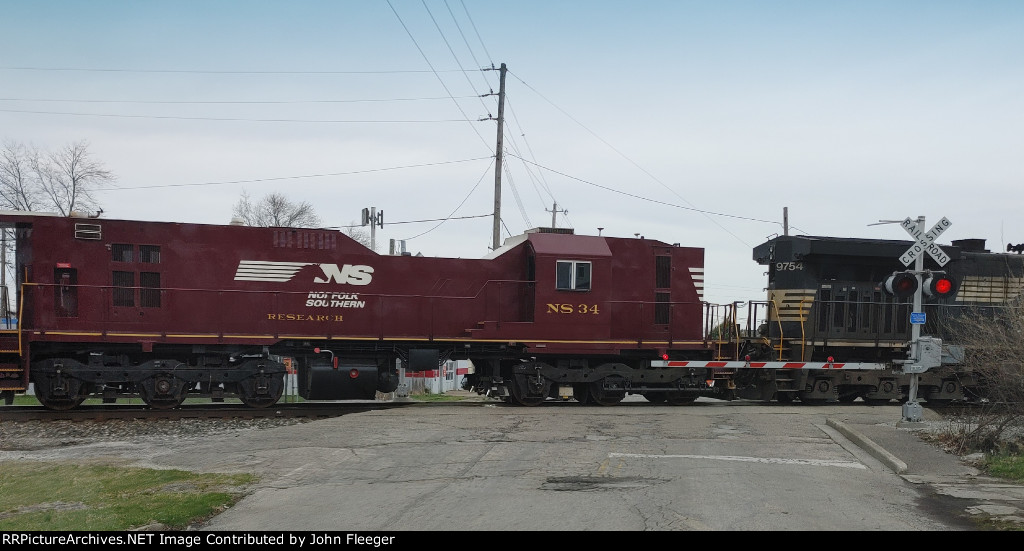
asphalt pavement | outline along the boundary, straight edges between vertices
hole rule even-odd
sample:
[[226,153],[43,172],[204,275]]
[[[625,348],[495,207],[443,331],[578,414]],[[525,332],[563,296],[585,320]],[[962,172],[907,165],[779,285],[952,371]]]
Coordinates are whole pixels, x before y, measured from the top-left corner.
[[[347,423],[318,422],[319,427],[346,431],[344,437],[333,431],[307,443],[308,451],[304,451],[293,433],[279,433],[281,439],[259,437],[258,447],[264,447],[247,456],[232,456],[225,447],[217,447],[214,461],[192,466],[207,470],[218,470],[218,462],[237,467],[239,460],[272,467],[279,474],[269,487],[250,495],[232,511],[215,517],[203,530],[238,530],[253,529],[262,525],[290,525],[280,519],[293,508],[297,514],[292,522],[298,525],[312,523],[311,519],[298,509],[314,500],[329,508],[332,502],[345,511],[353,525],[358,525],[362,515],[375,510],[380,514],[393,515],[406,521],[417,518],[412,505],[401,504],[422,499],[421,477],[429,481],[450,480],[445,465],[471,464],[478,461],[489,462],[488,456],[463,458],[459,450],[473,448],[476,441],[490,441],[506,442],[508,437],[495,431],[493,417],[471,414],[472,421],[440,416],[435,425],[430,413],[424,413],[431,421],[407,433],[401,424],[389,428],[385,417],[377,417],[364,434]],[[938,507],[978,522],[961,525],[954,529],[985,529],[985,521],[1024,526],[1024,485],[1008,483],[982,475],[969,458],[945,451],[938,443],[925,437],[948,428],[948,422],[935,412],[925,409],[921,420],[912,422],[901,420],[900,405],[872,406],[857,404],[839,404],[808,409],[798,406],[772,407],[768,409],[811,429],[806,433],[812,440],[815,426],[855,456],[869,455],[891,472],[913,486],[923,495],[936,498],[925,500],[929,507]],[[372,480],[392,481],[395,475],[383,473],[396,468],[402,473],[400,463],[407,461],[422,469],[421,463],[429,463],[427,475],[417,474],[418,483],[390,488],[404,488],[410,492],[408,496],[378,496],[371,489],[375,486],[348,486],[349,497],[367,501],[365,508],[353,508],[335,500],[345,498],[327,490],[341,469],[350,470],[368,461],[367,453],[381,455],[376,459],[383,462],[366,475]],[[437,442],[446,442],[450,439],[452,444],[444,446],[453,456],[424,461]],[[512,412],[523,410],[494,401],[494,413],[505,419],[511,419]],[[396,439],[412,456],[406,459],[389,447],[381,447]],[[641,407],[622,416],[645,417],[649,405],[638,397]],[[618,406],[591,409],[595,415],[608,415]],[[341,449],[323,443],[327,438],[345,442]],[[692,417],[699,418],[703,409],[718,410],[713,404],[702,409],[699,404]],[[466,392],[465,399],[472,401],[492,401]],[[645,530],[676,530],[676,525],[669,524]],[[361,519],[372,526],[389,525],[376,519]],[[575,403],[550,405],[555,408],[580,408]],[[686,413],[686,407],[658,409],[674,412]],[[316,454],[317,459],[295,460],[308,453]],[[451,507],[472,497],[463,496],[450,503]],[[536,469],[536,463],[528,461],[524,469]],[[430,408],[433,404],[415,404],[414,408]],[[506,455],[492,459],[498,462],[508,461]],[[508,443],[513,445],[519,435],[518,431]],[[610,511],[604,518],[620,518]],[[573,432],[566,430],[560,438],[564,439]],[[371,442],[379,439],[379,452]],[[898,529],[876,525],[878,530]],[[586,439],[605,437],[597,434]],[[600,529],[612,529],[606,525],[600,525]],[[507,416],[500,413],[509,407]],[[522,529],[510,524],[511,530]],[[472,529],[470,524],[459,529]],[[900,499],[894,495],[884,499]],[[473,485],[472,476],[466,484]],[[581,529],[592,529],[583,524]],[[582,481],[573,479],[573,485]]]

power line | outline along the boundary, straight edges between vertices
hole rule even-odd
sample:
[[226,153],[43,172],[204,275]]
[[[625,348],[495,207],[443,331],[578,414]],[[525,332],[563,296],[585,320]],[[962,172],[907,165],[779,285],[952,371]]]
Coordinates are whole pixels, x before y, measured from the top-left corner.
[[[440,35],[444,43],[458,66],[462,69],[464,69],[462,64],[441,28],[427,5],[425,0],[422,1],[423,5],[435,27]],[[487,106],[484,102],[483,97],[476,89],[471,80],[468,73],[464,71],[463,74],[465,76],[467,83],[477,96],[485,111],[487,110]]]
[[537,163],[525,159],[513,154],[509,155],[518,158],[524,162],[532,164],[542,169],[580,182],[595,187],[611,192],[637,199],[657,204],[696,212],[707,215],[711,215],[750,221],[769,223],[779,225],[778,221],[760,219],[705,210],[690,206],[685,206],[654,199],[632,193],[626,192],[579,178]]
[[[459,216],[451,216],[444,218],[428,219],[404,221],[390,221],[386,223],[388,225],[411,224],[433,222],[443,222],[451,220],[459,220],[468,219],[483,218],[492,216],[492,212],[486,214]],[[361,225],[346,226],[334,226],[328,228],[331,229],[341,227],[361,227]],[[405,238],[406,242],[414,238]]]
[[463,69],[429,70],[389,70],[367,71],[331,71],[327,70],[309,71],[285,70],[199,70],[143,69],[103,68],[55,67],[0,67],[0,70],[23,71],[81,72],[147,73],[192,74],[271,74],[291,75],[304,74],[320,75],[353,74],[392,74],[415,73],[459,72]]
[[351,171],[331,173],[263,178],[257,179],[210,182],[145,186],[100,188],[96,188],[97,191],[128,190],[166,188],[236,184],[257,183],[286,180],[354,175],[395,170],[472,162],[490,158],[492,157],[477,157],[477,158],[399,166]]
[[493,60],[487,49],[474,22],[465,5],[465,2],[461,2],[464,10],[469,21],[474,31],[484,50],[484,52],[488,60]]
[[[745,217],[729,215],[722,213],[715,213],[697,208],[685,198],[608,142],[599,136],[568,113],[543,95],[516,75],[513,75],[517,80],[551,105],[593,136],[671,193],[687,203],[691,207],[686,209],[703,214],[713,223],[745,245],[750,246],[748,243],[707,215],[711,214],[742,219]],[[672,205],[681,208],[685,208],[678,205]],[[609,188],[605,188],[614,191],[619,191]],[[764,222],[772,222],[770,221],[760,220]]]
[[[437,79],[446,92],[465,119],[465,122],[472,122],[462,108],[458,101],[454,100],[454,96],[448,88],[438,71],[435,71],[433,65],[408,28],[403,20],[389,0],[388,4],[397,19],[412,41],[414,45],[420,53],[424,60],[431,69]],[[471,125],[471,127],[481,141],[486,145],[488,144],[475,126]]]
[[[232,105],[295,104],[323,104],[346,103],[422,101],[433,100],[449,100],[449,97],[423,97],[419,98],[386,98],[374,99],[370,98],[341,100],[255,100],[247,101],[241,100],[207,101],[161,100],[112,100],[78,99],[34,98],[0,98],[0,101],[17,102],[44,102],[67,103],[112,103],[135,104],[160,104],[183,105],[221,105],[228,104]],[[476,94],[466,96],[457,96],[458,100],[477,97]]]
[[119,118],[145,119],[183,120],[206,121],[237,122],[299,123],[365,124],[414,123],[435,123],[466,122],[466,119],[407,120],[351,120],[329,119],[270,119],[227,117],[197,117],[179,116],[145,115],[106,114],[26,110],[0,109],[0,112],[68,116],[102,117]]
[[[457,207],[451,211],[448,217],[441,219],[439,223],[433,227],[419,234],[405,239],[407,241],[414,239],[431,232],[438,228],[446,221],[450,219],[454,219],[453,215],[462,207],[489,172],[492,165],[494,164],[492,159],[487,168],[471,189],[469,191]],[[482,217],[480,215],[467,217],[470,218]],[[483,216],[493,216],[493,213],[491,213]]]
[[[469,53],[475,65],[479,67],[483,65],[477,58],[472,47],[469,42],[447,0],[445,0],[445,6]],[[478,71],[479,75],[484,83],[493,94],[493,88],[488,81],[484,71]],[[469,18],[468,10],[466,10],[463,3],[463,7],[466,12],[467,18]],[[475,87],[471,86],[476,92]],[[461,63],[459,68],[462,68]]]

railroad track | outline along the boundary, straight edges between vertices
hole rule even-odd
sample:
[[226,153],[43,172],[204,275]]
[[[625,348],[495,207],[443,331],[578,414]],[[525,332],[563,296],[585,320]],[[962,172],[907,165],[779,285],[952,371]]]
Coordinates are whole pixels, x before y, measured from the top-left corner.
[[[0,422],[47,421],[69,420],[96,421],[119,419],[172,419],[242,419],[297,418],[310,419],[335,417],[355,413],[404,407],[429,406],[430,402],[407,401],[391,402],[365,401],[347,401],[343,402],[315,402],[281,403],[265,408],[254,408],[239,404],[213,404],[209,403],[187,404],[171,409],[151,408],[144,404],[84,405],[71,410],[57,411],[34,405],[0,406]],[[979,409],[981,404],[967,403],[959,403],[929,408],[945,416]],[[729,403],[766,407],[790,407],[791,404],[740,400]],[[542,406],[555,407],[578,407],[577,405],[554,401],[550,401]],[[459,402],[444,402],[445,405],[473,406],[481,404],[474,401]],[[863,403],[830,403],[829,406],[854,407],[864,407]],[[658,403],[636,402],[628,405],[657,407]],[[707,403],[686,406],[693,407],[714,405]],[[812,409],[818,406],[807,404],[807,408]],[[684,412],[686,407],[682,407],[679,411]],[[890,405],[899,405],[895,401]]]
[[47,421],[68,420],[95,421],[117,419],[223,419],[296,418],[327,418],[367,411],[413,406],[414,402],[362,402],[328,403],[304,402],[300,403],[282,403],[266,408],[253,408],[238,404],[188,404],[172,409],[154,409],[144,405],[105,405],[81,406],[72,410],[60,411],[50,410],[42,406],[0,406],[0,422],[18,422],[38,420]]

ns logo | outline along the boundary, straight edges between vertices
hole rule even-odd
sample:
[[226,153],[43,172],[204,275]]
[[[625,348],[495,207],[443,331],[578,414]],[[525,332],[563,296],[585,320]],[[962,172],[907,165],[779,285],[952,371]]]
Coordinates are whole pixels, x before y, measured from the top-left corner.
[[371,283],[374,268],[366,265],[355,265],[345,264],[340,267],[336,264],[328,263],[294,262],[247,260],[241,260],[234,277],[234,281],[252,281],[285,283],[292,280],[305,266],[317,266],[320,270],[322,275],[313,275],[314,283],[328,284],[330,283],[363,286]]
[[314,277],[314,282],[324,284],[333,282],[340,284],[346,284],[362,286],[370,283],[372,279],[373,267],[364,265],[350,265],[346,264],[339,268],[337,264],[318,264],[319,267],[323,273],[323,277]]

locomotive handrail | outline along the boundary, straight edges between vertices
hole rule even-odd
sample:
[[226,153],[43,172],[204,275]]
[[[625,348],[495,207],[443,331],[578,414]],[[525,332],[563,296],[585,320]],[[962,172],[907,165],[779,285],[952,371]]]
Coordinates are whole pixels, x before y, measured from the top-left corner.
[[[309,294],[309,290],[275,290],[271,291],[263,290],[232,289],[220,288],[162,287],[126,286],[77,284],[67,285],[59,283],[24,283],[23,285],[55,287],[60,286],[79,288],[141,290],[174,291],[224,292],[251,293],[264,293]],[[489,283],[536,283],[532,280],[487,280],[474,295],[457,295],[409,294],[375,293],[359,293],[362,295],[374,297],[423,298],[442,298],[465,299],[478,298]]]
[[[770,298],[770,305],[774,306],[776,315],[776,321],[778,326],[779,332],[779,340],[778,359],[782,361],[782,355],[784,343],[784,335],[782,325],[781,315],[779,312],[779,308],[777,303],[774,298]],[[769,313],[770,315],[770,308]]]
[[738,320],[738,310],[743,301],[736,301],[731,304],[732,318],[730,326],[735,332],[731,341],[733,345],[732,357],[736,359],[739,355],[740,345],[740,334]]
[[[310,292],[306,290],[259,290],[212,288],[173,287],[153,287],[77,284],[67,285],[59,283],[23,283],[23,285],[52,287],[61,286],[77,288],[141,290],[170,291],[221,292],[263,294],[267,293],[304,295]],[[482,293],[489,283],[501,284],[508,283],[526,284],[537,283],[533,280],[511,280],[493,279],[486,281],[474,295],[450,295],[416,294],[374,293],[359,292],[360,295],[370,297],[409,298],[473,299],[480,298]],[[607,300],[607,304],[666,304],[670,305],[683,304],[695,304],[691,301],[681,301],[659,302],[640,300]],[[712,304],[703,301],[699,301],[704,304]],[[731,306],[730,304],[716,306]]]
[[[440,311],[459,301],[487,301],[478,304],[483,321],[497,323],[523,321],[531,321],[532,310],[512,319],[503,319],[504,313],[509,305],[500,298],[506,290],[536,284],[535,280],[503,279],[489,279],[470,294],[445,295],[425,294],[359,293],[360,300],[369,299],[375,304],[366,306],[378,310],[373,326],[365,327],[365,338],[386,339],[396,336],[388,332],[384,313],[389,311],[389,307],[410,308],[424,323],[415,337],[424,337],[428,340],[455,338],[454,329],[444,325],[445,315]],[[105,324],[118,321],[111,317],[119,306],[111,306],[109,293],[119,290],[129,292],[148,291],[157,293],[170,303],[186,299],[189,293],[249,296],[267,296],[270,309],[281,303],[281,297],[309,295],[309,290],[266,290],[217,288],[125,286],[82,284],[47,283],[25,283],[37,287],[67,287],[83,290],[92,289],[101,293],[100,304],[104,304],[105,315],[98,320]],[[669,324],[661,329],[646,322],[630,326],[632,335],[622,334],[618,338],[624,338],[639,347],[653,338],[659,341],[667,339],[669,346],[675,346],[676,332],[679,327],[671,323],[673,310],[680,306],[700,304],[704,302],[684,301],[659,302],[640,300],[606,300],[600,302],[607,307],[622,305],[629,307],[643,320],[651,305],[667,305],[670,309]],[[237,338],[229,328],[224,327],[211,333],[218,339]],[[722,334],[713,343],[721,356],[730,341]],[[267,332],[264,338],[278,340],[292,337],[275,329]],[[136,301],[129,308],[161,310],[159,306],[143,306],[136,295]],[[167,330],[161,330],[150,336],[157,339],[167,338]],[[322,335],[329,339],[339,337],[329,330]],[[75,324],[75,316],[71,316],[64,323]],[[207,319],[208,325],[217,326],[217,320]],[[111,328],[96,327],[105,335]],[[500,296],[492,296],[488,289],[498,292]],[[732,309],[735,305],[716,305]],[[706,346],[712,345],[704,334]],[[514,308],[513,317],[521,310]],[[19,338],[24,340],[24,334],[19,332]],[[736,329],[732,327],[729,331],[730,336]],[[21,294],[26,301],[27,291]],[[406,301],[392,304],[393,300]],[[735,320],[734,314],[726,318]],[[18,343],[23,350],[24,343]],[[344,338],[355,336],[346,334]]]
[[804,304],[807,300],[805,296],[801,300],[799,304],[799,314],[801,333],[801,361],[805,361],[806,345],[806,339],[805,320],[803,308]]
[[25,295],[26,293],[26,285],[35,285],[24,281],[22,284],[22,288],[19,294],[19,304],[17,314],[18,323],[16,330],[17,330],[18,352],[20,357],[23,353],[23,342],[22,344],[23,334],[24,320],[23,316]]

